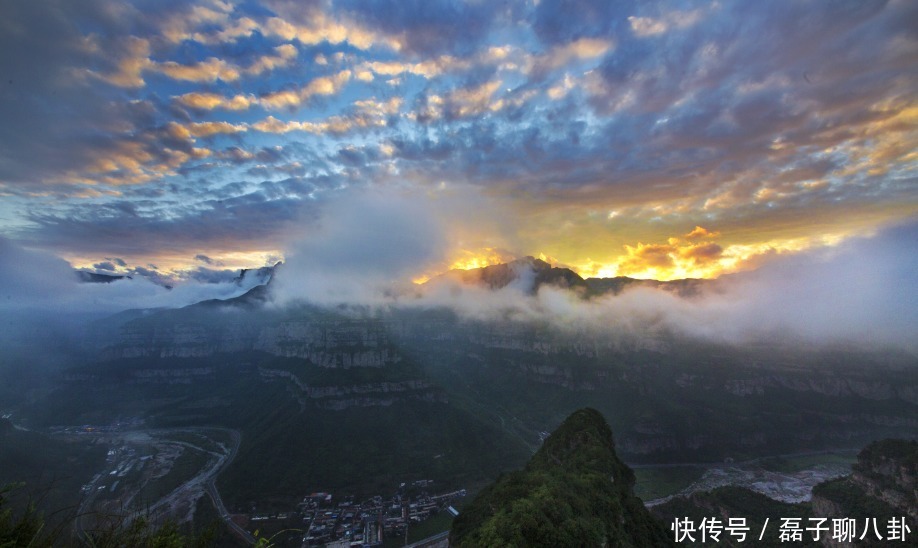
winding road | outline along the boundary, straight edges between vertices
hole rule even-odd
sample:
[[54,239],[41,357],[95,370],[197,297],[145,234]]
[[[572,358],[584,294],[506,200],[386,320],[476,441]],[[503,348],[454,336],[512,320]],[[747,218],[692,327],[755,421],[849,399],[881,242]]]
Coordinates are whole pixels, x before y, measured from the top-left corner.
[[[141,434],[160,439],[165,442],[180,445],[203,453],[212,457],[208,462],[197,474],[180,485],[165,496],[143,510],[132,513],[125,518],[122,525],[127,525],[136,518],[143,516],[151,516],[160,510],[177,507],[181,502],[193,502],[197,494],[203,492],[207,494],[221,519],[232,533],[248,544],[254,544],[256,539],[243,528],[233,521],[215,485],[216,478],[236,457],[241,441],[241,435],[237,430],[214,427],[171,428],[169,429],[154,429],[125,432],[121,436]],[[171,434],[189,432],[209,438],[214,444],[225,449],[222,453],[212,451],[188,442],[168,439]],[[76,531],[79,538],[87,539],[83,517],[91,514],[92,504],[96,497],[94,482],[91,492],[80,505],[76,522]],[[228,434],[231,441],[229,448],[207,434],[218,431]]]
[[216,475],[224,468],[228,466],[236,456],[241,440],[241,435],[238,431],[226,429],[230,433],[233,443],[229,454],[221,466],[210,475],[205,483],[205,489],[220,517],[231,531],[243,540],[249,543],[254,544],[257,540],[243,528],[232,520],[231,515],[226,508],[215,485]]

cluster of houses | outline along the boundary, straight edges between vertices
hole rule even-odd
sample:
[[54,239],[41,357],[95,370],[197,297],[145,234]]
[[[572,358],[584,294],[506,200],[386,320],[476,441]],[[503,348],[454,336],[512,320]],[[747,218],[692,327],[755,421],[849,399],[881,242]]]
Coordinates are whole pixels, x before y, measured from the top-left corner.
[[[378,495],[359,503],[352,498],[336,501],[332,494],[322,492],[309,494],[299,503],[298,508],[305,530],[302,540],[304,546],[366,547],[381,546],[384,537],[406,538],[408,528],[442,512],[448,512],[454,516],[459,514],[452,505],[455,499],[466,496],[465,489],[430,496],[427,490],[434,483],[429,480],[420,480],[407,484],[402,482],[396,494],[386,499]],[[253,515],[250,520],[254,526],[258,521],[270,518],[280,519],[281,515],[271,516]]]

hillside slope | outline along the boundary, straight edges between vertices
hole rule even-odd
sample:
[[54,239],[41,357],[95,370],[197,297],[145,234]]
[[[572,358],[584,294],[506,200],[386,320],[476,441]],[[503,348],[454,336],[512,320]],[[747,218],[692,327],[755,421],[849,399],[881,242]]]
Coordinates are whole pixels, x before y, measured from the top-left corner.
[[523,470],[505,475],[481,493],[454,522],[450,538],[450,546],[664,546],[672,544],[663,525],[653,518],[633,492],[634,474],[617,456],[611,431],[600,412],[587,408],[575,412],[549,437]]

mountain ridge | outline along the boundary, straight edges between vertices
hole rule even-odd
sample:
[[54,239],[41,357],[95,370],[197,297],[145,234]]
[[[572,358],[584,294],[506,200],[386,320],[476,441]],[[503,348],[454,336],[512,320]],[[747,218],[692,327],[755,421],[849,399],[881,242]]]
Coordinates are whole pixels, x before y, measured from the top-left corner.
[[669,280],[640,279],[623,276],[607,278],[594,277],[584,278],[570,268],[553,265],[543,260],[530,256],[508,262],[471,269],[454,269],[433,278],[423,285],[447,281],[456,281],[464,284],[484,286],[494,291],[517,283],[526,294],[535,294],[544,285],[573,290],[588,298],[608,294],[617,295],[631,287],[645,287],[670,291],[682,297],[691,297],[699,294],[712,280],[692,278]]
[[[453,269],[422,283],[423,288],[442,283],[453,283],[483,287],[489,290],[499,290],[513,285],[527,295],[535,295],[544,285],[572,291],[587,299],[610,294],[616,296],[631,288],[645,288],[665,290],[685,299],[700,295],[706,288],[714,285],[716,280],[693,278],[670,280],[643,279],[620,276],[610,278],[582,277],[570,268],[556,266],[530,255],[509,262],[470,269]],[[190,305],[214,306],[229,305],[247,307],[256,306],[271,300],[272,283],[283,270],[283,263],[279,262],[273,266],[247,270],[243,269],[234,282],[239,286],[248,272],[255,272],[261,282],[242,294],[228,299],[211,299]]]

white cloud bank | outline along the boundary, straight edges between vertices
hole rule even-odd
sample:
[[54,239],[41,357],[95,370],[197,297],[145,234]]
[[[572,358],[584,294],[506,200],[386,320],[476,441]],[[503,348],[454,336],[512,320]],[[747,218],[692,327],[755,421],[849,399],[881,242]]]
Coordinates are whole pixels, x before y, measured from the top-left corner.
[[[518,283],[496,291],[444,281],[417,288],[406,281],[426,265],[442,263],[451,241],[449,210],[426,198],[369,192],[355,199],[328,204],[319,223],[311,223],[309,232],[290,235],[286,262],[271,287],[276,307],[302,300],[320,304],[418,308],[449,307],[466,319],[503,319],[547,322],[570,332],[611,331],[626,334],[665,332],[729,343],[774,340],[891,345],[918,352],[918,220],[886,229],[871,237],[851,239],[837,246],[777,257],[756,271],[723,278],[699,297],[685,299],[661,290],[634,287],[617,296],[609,295],[586,300],[567,290],[544,286],[536,295],[527,295]],[[78,312],[113,312],[129,308],[178,307],[207,299],[236,297],[250,287],[229,283],[208,284],[189,281],[169,290],[141,278],[102,284],[78,284],[68,263],[45,253],[26,250],[5,239],[0,239],[0,314],[8,317],[17,311]]]
[[71,265],[62,259],[44,252],[25,249],[8,239],[0,237],[0,316],[10,316],[19,312],[38,313],[42,312],[71,314],[86,313],[94,314],[111,313],[134,308],[180,307],[207,299],[226,299],[242,294],[258,282],[254,277],[246,276],[240,286],[230,281],[223,283],[203,283],[190,280],[178,284],[170,290],[143,277],[124,278],[108,283],[83,283],[79,281]]

